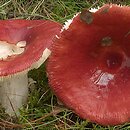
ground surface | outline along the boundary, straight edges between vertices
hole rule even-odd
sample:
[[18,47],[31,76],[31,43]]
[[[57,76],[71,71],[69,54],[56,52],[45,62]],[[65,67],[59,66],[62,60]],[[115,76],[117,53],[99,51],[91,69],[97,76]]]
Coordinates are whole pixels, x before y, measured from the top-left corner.
[[[27,105],[22,109],[20,111],[21,114],[19,118],[15,119],[10,118],[7,114],[5,114],[3,109],[0,110],[0,127],[4,129],[4,128],[9,129],[13,129],[17,130],[18,129],[33,130],[37,129],[38,130],[85,130],[89,129],[100,130],[129,130],[130,128],[130,124],[126,124],[118,126],[110,127],[111,126],[104,127],[97,124],[92,123],[86,120],[86,121],[79,118],[79,117],[72,113],[72,111],[68,110],[62,106],[58,105],[56,97],[53,94],[48,85],[47,79],[45,71],[45,65],[43,65],[37,70],[33,70],[35,71],[30,72],[29,77],[32,77],[36,82],[35,87],[31,87],[30,90],[29,100]],[[130,5],[130,1],[128,0],[92,0],[79,0],[1,0],[0,3],[0,18],[3,19],[17,18],[18,19],[48,19],[56,21],[63,23],[68,19],[72,18],[75,13],[79,11],[83,8],[88,8],[100,6],[104,4],[105,3],[115,3],[125,5]]]

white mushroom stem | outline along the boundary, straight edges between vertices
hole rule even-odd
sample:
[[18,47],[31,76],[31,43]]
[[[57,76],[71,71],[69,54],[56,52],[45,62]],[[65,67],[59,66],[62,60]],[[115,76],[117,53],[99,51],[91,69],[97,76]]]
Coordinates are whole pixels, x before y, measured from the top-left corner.
[[[27,73],[29,71],[25,71],[20,73],[14,75],[14,76],[3,78],[3,81],[0,81],[0,102],[5,109],[6,113],[7,113],[11,116],[14,116],[15,114],[19,114],[19,108],[23,106],[27,101],[28,93],[28,85],[29,87]],[[28,70],[40,67],[41,64],[48,58],[51,53],[51,51],[50,50],[46,48],[43,53],[43,54],[39,60],[33,64],[32,65]]]
[[5,109],[5,110],[8,114],[12,116],[16,114],[17,113],[19,108],[23,106],[22,105],[26,103],[27,102],[28,92],[28,83],[27,72],[26,74],[22,74],[8,78],[0,82],[0,101],[2,105]]

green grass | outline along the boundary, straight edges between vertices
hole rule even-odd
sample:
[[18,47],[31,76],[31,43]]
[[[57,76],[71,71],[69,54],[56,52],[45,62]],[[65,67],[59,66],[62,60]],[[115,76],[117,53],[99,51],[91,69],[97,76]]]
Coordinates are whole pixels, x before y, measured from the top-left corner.
[[[48,85],[48,83],[45,70],[45,65],[42,65],[38,70],[34,70],[29,73],[29,77],[32,77],[36,82],[35,87],[30,88],[30,92],[29,96],[28,103],[24,108],[20,110],[21,115],[20,116],[17,120],[15,119],[10,118],[7,114],[5,114],[3,109],[0,110],[0,124],[1,128],[4,127],[9,129],[13,129],[36,130],[34,129],[41,130],[87,130],[91,129],[96,130],[125,130],[130,129],[130,124],[126,124],[117,126],[109,127],[111,126],[104,127],[94,123],[92,123],[87,120],[86,121],[81,119],[70,110],[66,109],[62,105],[58,105],[56,97],[53,94]],[[89,1],[83,0],[1,0],[0,3],[0,18],[3,19],[17,18],[18,19],[47,19],[57,21],[63,24],[66,20],[72,18],[75,13],[79,11],[83,8],[88,8],[100,6],[104,4],[105,3],[111,3],[109,2],[125,5],[130,5],[130,1],[128,0],[92,0],[87,0]]]

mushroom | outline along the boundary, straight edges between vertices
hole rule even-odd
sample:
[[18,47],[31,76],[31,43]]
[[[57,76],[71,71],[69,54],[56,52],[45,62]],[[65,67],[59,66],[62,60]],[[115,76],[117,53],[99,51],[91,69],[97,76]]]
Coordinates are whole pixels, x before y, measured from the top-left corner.
[[56,95],[67,107],[71,109],[76,113],[83,119],[88,119],[94,122],[104,125],[115,125],[124,123],[130,121],[130,12],[130,7],[122,6],[111,4],[107,4],[97,10],[89,10],[85,9],[80,13],[77,14],[68,25],[64,27],[60,36],[53,45],[51,55],[48,62],[47,69],[48,73],[49,83],[52,89]]
[[61,25],[55,22],[44,20],[0,20],[0,102],[5,109],[5,110],[8,114],[12,116],[18,113],[18,109],[25,103],[26,103],[28,95],[28,71],[33,69],[36,68],[36,69],[47,59],[50,54],[50,47],[53,42],[55,35],[59,34],[61,29]]

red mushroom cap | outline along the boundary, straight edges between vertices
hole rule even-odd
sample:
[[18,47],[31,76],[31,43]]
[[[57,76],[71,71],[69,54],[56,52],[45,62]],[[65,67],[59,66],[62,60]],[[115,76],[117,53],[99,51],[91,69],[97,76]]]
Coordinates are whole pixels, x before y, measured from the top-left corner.
[[5,41],[8,43],[15,45],[19,42],[21,41],[25,41],[26,43],[25,49],[23,53],[19,55],[14,55],[9,57],[4,60],[0,60],[0,76],[6,76],[17,73],[30,68],[32,64],[39,60],[41,57],[43,53],[43,52],[46,48],[50,48],[50,46],[53,42],[55,35],[57,35],[59,34],[61,29],[61,25],[58,23],[52,21],[42,20],[0,20],[0,41]]
[[84,10],[74,18],[68,29],[63,31],[59,40],[57,40],[53,47],[51,56],[50,56],[47,69],[48,71],[49,80],[51,87],[57,96],[64,104],[70,108],[81,117],[103,125],[114,125],[119,124],[130,121],[130,7],[123,7],[116,5],[105,5],[94,13],[89,12],[91,11]]

